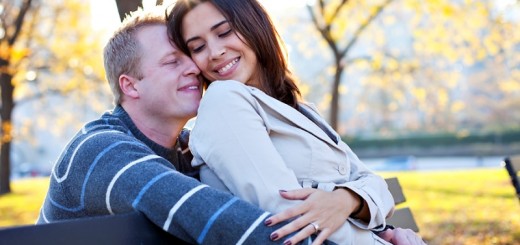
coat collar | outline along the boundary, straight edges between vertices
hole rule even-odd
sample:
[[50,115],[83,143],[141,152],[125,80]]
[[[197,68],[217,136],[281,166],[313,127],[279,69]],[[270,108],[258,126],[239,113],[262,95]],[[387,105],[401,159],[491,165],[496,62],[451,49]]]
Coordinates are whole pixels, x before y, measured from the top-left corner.
[[[266,94],[262,91],[256,88],[251,87],[251,94],[264,105],[272,109],[272,110],[293,123],[298,127],[308,132],[321,140],[326,142],[331,145],[338,147],[338,141],[340,140],[336,133],[330,127],[310,106],[300,103],[300,110],[303,110],[303,113],[276,99]],[[329,130],[330,136],[323,130]],[[331,137],[335,137],[335,141],[331,138]]]

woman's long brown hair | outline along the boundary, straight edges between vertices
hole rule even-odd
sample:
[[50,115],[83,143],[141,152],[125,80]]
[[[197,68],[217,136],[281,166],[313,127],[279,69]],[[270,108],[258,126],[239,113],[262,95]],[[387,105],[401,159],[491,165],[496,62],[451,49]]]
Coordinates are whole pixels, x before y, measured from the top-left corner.
[[267,94],[295,108],[300,98],[301,94],[296,84],[296,81],[289,69],[284,45],[270,17],[262,5],[255,0],[178,0],[167,16],[167,20],[168,34],[173,43],[182,51],[189,55],[189,50],[184,41],[182,35],[182,24],[184,16],[195,7],[200,4],[206,2],[212,3],[224,16],[229,22],[234,31],[240,34],[246,40],[243,40],[255,53],[261,69],[261,74],[259,79],[262,90]]

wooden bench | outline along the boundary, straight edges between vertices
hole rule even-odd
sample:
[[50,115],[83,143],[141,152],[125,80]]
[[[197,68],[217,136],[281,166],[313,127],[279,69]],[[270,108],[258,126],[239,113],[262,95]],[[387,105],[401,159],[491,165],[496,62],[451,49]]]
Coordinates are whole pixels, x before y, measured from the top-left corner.
[[416,232],[420,232],[417,224],[409,207],[400,207],[402,203],[406,201],[401,185],[396,177],[388,178],[385,179],[387,183],[389,190],[393,196],[396,207],[395,211],[392,217],[387,220],[387,224],[393,225],[395,227],[408,228]]
[[[133,213],[105,216],[93,217],[61,221],[48,224],[34,225],[29,225],[0,229],[0,244],[32,245],[33,244],[73,245],[108,244],[186,244],[182,241],[172,236],[151,222],[142,214],[138,212]],[[405,207],[403,208],[397,208],[394,215],[386,222],[396,227],[408,228],[418,232],[418,227],[409,208]],[[386,179],[390,191],[394,198],[396,205],[405,202],[405,198],[401,187],[396,177]]]
[[152,245],[159,244],[186,244],[163,230],[149,221],[144,215],[138,212],[133,213],[85,218],[63,221],[47,224],[22,226],[3,229],[0,229],[0,244],[30,245],[35,244],[70,245],[70,244],[79,245],[108,244],[106,245],[130,244],[148,244]]
[[502,164],[506,169],[510,177],[511,181],[511,182],[515,190],[517,198],[520,200],[520,186],[519,182],[518,173],[520,170],[520,155],[514,155],[516,156],[506,157],[504,160]]

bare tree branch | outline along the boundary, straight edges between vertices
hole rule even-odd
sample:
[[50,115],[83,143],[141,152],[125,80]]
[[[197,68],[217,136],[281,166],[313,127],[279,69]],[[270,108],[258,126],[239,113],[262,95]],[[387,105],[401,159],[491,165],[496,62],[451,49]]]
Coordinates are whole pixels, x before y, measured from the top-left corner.
[[[338,53],[338,48],[332,37],[330,36],[329,27],[323,26],[319,23],[316,13],[311,5],[307,5],[307,8],[311,16],[312,21],[316,28],[320,33],[329,46],[333,51],[335,55]],[[323,0],[320,0],[320,7],[323,15]]]
[[21,7],[17,17],[14,23],[15,27],[15,31],[11,37],[8,37],[8,42],[10,46],[13,45],[17,38],[22,28],[22,23],[23,25],[24,18],[29,9],[30,9],[32,0],[26,0],[25,2]]
[[[346,4],[348,0],[342,0],[341,4],[338,5],[335,10],[334,13],[333,13],[331,18],[332,20],[336,18],[340,11],[342,7]],[[330,24],[328,29],[330,30]]]
[[375,18],[377,18],[384,8],[394,0],[387,0],[386,2],[381,5],[377,7],[376,11],[367,19],[366,18],[365,22],[360,25],[358,29],[354,32],[353,37],[346,46],[340,53],[340,57],[343,57],[357,41],[361,35],[360,35],[368,26]]

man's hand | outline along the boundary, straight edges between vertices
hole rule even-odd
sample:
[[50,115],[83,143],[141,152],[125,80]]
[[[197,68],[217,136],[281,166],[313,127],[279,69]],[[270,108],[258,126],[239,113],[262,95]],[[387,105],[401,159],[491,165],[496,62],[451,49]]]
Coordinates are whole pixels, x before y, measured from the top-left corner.
[[398,227],[394,229],[388,229],[384,231],[379,233],[378,235],[385,240],[395,245],[426,245],[426,244],[419,235],[412,230],[410,229],[406,229],[398,228]]

